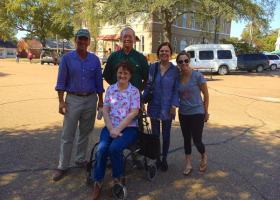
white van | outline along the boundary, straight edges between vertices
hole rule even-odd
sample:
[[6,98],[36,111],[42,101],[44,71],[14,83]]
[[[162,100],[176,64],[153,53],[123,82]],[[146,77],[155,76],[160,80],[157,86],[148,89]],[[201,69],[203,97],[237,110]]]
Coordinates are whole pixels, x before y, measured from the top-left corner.
[[190,53],[191,57],[191,59],[190,66],[194,69],[196,69],[200,71],[209,72],[216,72],[221,75],[223,75],[227,74],[231,71],[233,71],[237,69],[237,59],[233,45],[229,44],[194,44],[196,45],[191,45],[185,48],[184,50],[189,53]]

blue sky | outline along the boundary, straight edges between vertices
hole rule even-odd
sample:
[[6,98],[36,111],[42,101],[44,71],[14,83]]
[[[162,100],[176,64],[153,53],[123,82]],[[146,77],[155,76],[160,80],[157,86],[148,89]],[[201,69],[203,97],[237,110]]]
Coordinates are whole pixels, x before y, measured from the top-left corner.
[[[231,37],[240,37],[241,34],[246,24],[247,23],[242,22],[240,23],[236,23],[234,20],[231,25]],[[279,28],[280,30],[280,4],[278,3],[275,9],[274,17],[272,21],[270,23],[270,29],[274,30],[275,29]]]

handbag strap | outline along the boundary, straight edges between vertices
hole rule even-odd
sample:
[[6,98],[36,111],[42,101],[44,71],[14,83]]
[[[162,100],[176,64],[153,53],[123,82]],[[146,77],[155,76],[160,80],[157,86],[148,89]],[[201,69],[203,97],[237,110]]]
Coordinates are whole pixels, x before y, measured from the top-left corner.
[[156,62],[155,65],[154,74],[153,72],[153,77],[151,85],[153,86],[156,78],[156,76],[158,72],[158,66],[159,62]]

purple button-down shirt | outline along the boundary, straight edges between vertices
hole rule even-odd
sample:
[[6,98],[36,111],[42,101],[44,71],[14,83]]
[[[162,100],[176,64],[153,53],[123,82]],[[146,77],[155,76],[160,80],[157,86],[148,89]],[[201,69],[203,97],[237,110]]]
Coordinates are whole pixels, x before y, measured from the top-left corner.
[[100,93],[104,92],[102,76],[102,72],[99,58],[95,55],[89,52],[84,60],[80,58],[76,51],[73,51],[68,53],[63,56],[60,64],[58,73],[57,84],[55,88],[58,91],[74,92],[81,93]]

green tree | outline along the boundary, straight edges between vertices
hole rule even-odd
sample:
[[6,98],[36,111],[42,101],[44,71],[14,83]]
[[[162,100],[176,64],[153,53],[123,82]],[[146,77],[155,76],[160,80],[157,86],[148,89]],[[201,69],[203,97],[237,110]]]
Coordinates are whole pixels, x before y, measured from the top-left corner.
[[275,50],[275,45],[278,35],[278,30],[274,30],[270,32],[269,33],[264,35],[260,41],[261,43],[260,49],[263,51],[267,51],[270,52]]
[[67,23],[68,20],[71,19],[71,23],[74,28],[76,31],[81,28],[85,28],[84,27],[88,28],[91,34],[91,37],[93,40],[90,47],[94,52],[96,49],[97,43],[97,39],[96,39],[99,34],[100,24],[100,9],[101,3],[100,5],[101,0],[84,0],[80,1],[76,0],[57,0],[57,4],[58,6],[63,8],[59,12],[55,14],[55,19],[57,23]]
[[275,47],[275,43],[277,39],[277,30],[267,31],[262,31],[260,27],[255,25],[256,24],[252,24],[245,26],[245,27],[241,35],[242,41],[249,43],[256,51],[273,51]]
[[[6,22],[6,24],[0,26],[0,33],[5,37],[9,37],[17,31],[26,31],[29,37],[37,37],[45,46],[46,38],[53,37],[57,34],[59,37],[68,39],[73,36],[73,27],[69,18],[62,23],[55,19],[56,13],[60,12],[61,8],[55,0],[6,0],[1,2],[0,13],[0,22]],[[7,35],[6,30],[8,29],[12,30],[10,35]]]
[[[109,0],[107,1],[96,1],[96,5],[101,3],[103,6],[97,11],[102,17],[105,22],[111,21],[118,22],[123,18],[132,16],[134,17],[143,16],[143,13],[147,13],[146,18],[149,19],[153,18],[162,23],[164,32],[165,40],[170,41],[172,32],[171,31],[172,25],[178,17],[186,13],[195,13],[204,16],[204,21],[209,20],[214,18],[216,23],[215,28],[215,32],[217,33],[219,29],[219,23],[221,16],[229,20],[236,19],[241,19],[245,20],[254,19],[257,21],[266,21],[268,15],[266,15],[266,10],[253,0],[238,0],[234,1],[230,0],[203,0],[199,1],[183,0],[152,0],[154,1],[146,0]],[[273,10],[273,3],[278,0],[264,0],[260,2],[270,2],[269,10]],[[218,41],[218,38],[214,39]]]
[[232,44],[234,46],[236,54],[239,55],[237,54],[246,53],[254,52],[257,50],[251,46],[250,45],[250,44],[235,37],[231,37],[231,38],[226,39],[222,39],[221,38],[220,43],[225,44]]

